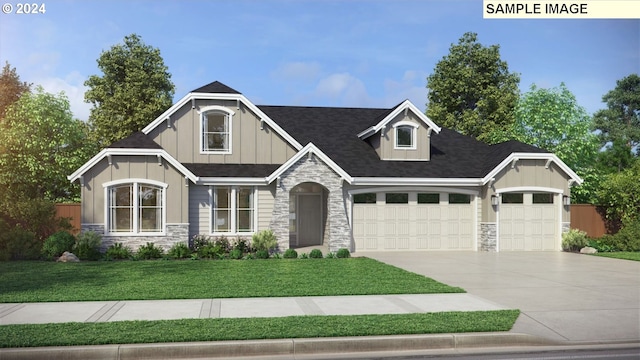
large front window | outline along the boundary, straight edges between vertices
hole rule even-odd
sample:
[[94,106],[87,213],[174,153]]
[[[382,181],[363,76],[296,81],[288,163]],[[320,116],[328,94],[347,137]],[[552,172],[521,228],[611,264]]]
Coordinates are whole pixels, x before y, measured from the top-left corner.
[[163,198],[163,188],[159,186],[134,182],[129,183],[114,185],[108,188],[108,231],[111,233],[152,233],[163,232],[164,227],[163,214],[164,209]]
[[212,214],[212,233],[251,233],[255,231],[255,201],[254,203],[255,189],[252,187],[244,187],[216,186],[212,188],[213,199]]
[[203,114],[203,151],[224,152],[228,152],[230,148],[230,120],[228,115],[217,111],[211,111]]

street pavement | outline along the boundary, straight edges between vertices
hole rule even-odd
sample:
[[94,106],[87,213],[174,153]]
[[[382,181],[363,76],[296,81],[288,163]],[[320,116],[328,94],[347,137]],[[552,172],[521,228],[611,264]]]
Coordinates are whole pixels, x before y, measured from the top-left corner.
[[194,318],[311,315],[390,314],[427,312],[520,309],[522,313],[510,333],[456,334],[314,339],[287,339],[266,341],[127,345],[91,347],[0,349],[0,359],[61,358],[157,358],[200,357],[206,358],[269,355],[278,358],[313,358],[325,354],[354,354],[364,351],[397,354],[408,351],[459,351],[463,349],[492,348],[506,346],[616,346],[640,347],[640,262],[558,252],[506,252],[496,253],[473,252],[359,252],[353,256],[366,256],[434,279],[449,285],[465,288],[467,294],[444,294],[227,299],[206,299],[143,301],[103,301],[89,302],[0,304],[0,325],[63,322],[98,322],[132,320],[160,320]]

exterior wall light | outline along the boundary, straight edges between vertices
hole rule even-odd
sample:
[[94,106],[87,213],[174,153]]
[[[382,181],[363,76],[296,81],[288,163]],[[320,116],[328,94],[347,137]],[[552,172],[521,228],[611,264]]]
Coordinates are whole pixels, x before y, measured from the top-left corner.
[[567,206],[571,204],[571,201],[570,196],[566,195],[565,196],[564,194],[562,199],[563,205]]
[[495,206],[499,205],[499,197],[496,195],[492,195],[491,198],[491,203],[494,207]]

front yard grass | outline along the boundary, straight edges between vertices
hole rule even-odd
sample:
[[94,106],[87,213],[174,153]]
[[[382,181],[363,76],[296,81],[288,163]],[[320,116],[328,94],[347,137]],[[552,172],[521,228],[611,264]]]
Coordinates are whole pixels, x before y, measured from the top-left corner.
[[99,323],[72,323],[25,325],[8,325],[0,326],[0,347],[26,347],[92,345],[173,342],[239,340],[359,336],[476,332],[509,331],[519,315],[519,310],[499,310],[495,311],[427,313],[413,314],[334,316],[302,316],[271,318],[229,318],[147,321],[130,321]]
[[0,302],[34,302],[187,299],[264,297],[352,295],[439,293],[465,292],[463,289],[446,285],[429,278],[397,268],[369,258],[350,258],[346,259],[250,260],[213,260],[89,262],[73,263],[38,262],[0,262]]
[[640,261],[640,252],[610,252],[606,253],[598,253],[594,255],[605,257],[621,259],[637,261]]

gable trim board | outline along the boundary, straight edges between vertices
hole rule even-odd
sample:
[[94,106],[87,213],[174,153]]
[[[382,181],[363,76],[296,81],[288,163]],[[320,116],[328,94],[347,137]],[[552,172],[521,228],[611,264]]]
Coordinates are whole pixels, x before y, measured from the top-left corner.
[[[139,132],[104,149],[68,177],[70,181],[80,181],[86,207],[106,207],[108,194],[95,188],[133,179],[149,183],[139,176],[156,176],[154,160],[173,167],[171,184],[164,188],[164,206],[171,209],[180,200],[182,223],[165,225],[166,235],[145,237],[146,241],[156,241],[166,247],[176,242],[187,242],[194,234],[250,237],[251,233],[212,233],[212,212],[215,197],[202,194],[213,186],[254,187],[254,230],[273,229],[279,237],[280,251],[297,244],[287,238],[290,227],[290,199],[295,198],[300,184],[323,187],[324,244],[333,252],[344,246],[353,251],[361,251],[361,230],[366,228],[370,248],[381,250],[389,248],[420,250],[451,249],[501,251],[501,227],[505,226],[506,213],[500,214],[500,208],[509,209],[509,205],[491,205],[491,197],[512,192],[544,192],[554,194],[553,212],[548,204],[527,207],[530,214],[546,211],[546,227],[553,225],[554,251],[559,249],[558,239],[568,220],[568,208],[561,204],[571,185],[582,183],[582,179],[555,155],[517,141],[488,145],[438,126],[407,99],[391,109],[284,106],[256,106],[241,94],[221,83],[214,82],[189,93]],[[229,139],[229,153],[238,153],[259,129],[281,137],[277,146],[286,146],[288,150],[277,158],[243,157],[185,157],[181,151],[200,154],[202,147],[202,113],[211,110],[222,111],[237,122],[230,131],[245,135]],[[391,141],[395,142],[394,127],[408,125],[414,129],[414,144],[420,153],[414,156],[386,152]],[[90,213],[82,228],[102,231],[110,241],[127,242],[128,238],[107,232],[107,209],[94,210],[82,208]],[[408,203],[397,204],[384,202],[384,193],[407,193]],[[421,192],[441,194],[439,204],[424,204],[416,199]],[[354,204],[354,195],[376,192],[376,204]],[[470,195],[470,203],[460,204],[450,203],[443,196],[453,193]],[[251,148],[257,152],[273,143],[257,142]],[[370,225],[362,227],[361,216],[369,216]],[[104,224],[95,216],[104,211]],[[177,120],[189,126],[172,126]],[[131,235],[139,243],[143,239],[136,234]],[[160,135],[166,143],[156,142]]]

